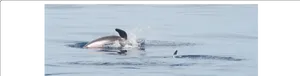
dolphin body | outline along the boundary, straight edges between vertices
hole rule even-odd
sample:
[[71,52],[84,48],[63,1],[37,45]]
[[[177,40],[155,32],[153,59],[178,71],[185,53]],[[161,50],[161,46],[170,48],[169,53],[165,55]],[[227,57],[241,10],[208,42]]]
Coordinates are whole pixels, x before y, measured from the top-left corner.
[[120,44],[122,48],[123,47],[126,45],[127,41],[127,33],[124,31],[120,29],[116,28],[115,31],[117,31],[119,34],[119,36],[113,35],[109,36],[105,36],[94,40],[90,42],[89,41],[86,45],[85,44],[83,48],[104,48],[106,44],[107,45],[110,45],[115,43],[116,42]]
[[[241,61],[245,59],[241,59],[230,57],[217,56],[209,55],[177,55],[177,51],[178,53],[177,49],[173,54],[173,56],[155,56],[141,57],[144,58],[180,58],[185,59],[183,58],[192,59],[204,59],[219,60],[234,61]],[[140,58],[138,57],[131,57],[129,58],[118,58],[121,59],[125,59],[136,58]],[[123,54],[127,52],[125,51],[122,52]]]
[[199,59],[210,59],[221,60],[236,61],[240,61],[244,59],[239,59],[231,57],[225,57],[219,56],[205,55],[177,55],[177,52],[179,51],[176,50],[173,55],[173,58],[184,58]]

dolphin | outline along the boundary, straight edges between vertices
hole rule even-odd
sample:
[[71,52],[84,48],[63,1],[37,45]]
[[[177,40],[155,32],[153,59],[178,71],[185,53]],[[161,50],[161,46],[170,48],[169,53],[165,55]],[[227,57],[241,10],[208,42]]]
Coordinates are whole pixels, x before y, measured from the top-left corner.
[[119,36],[113,35],[109,36],[105,36],[91,41],[89,42],[85,45],[84,46],[83,48],[104,48],[106,44],[107,45],[110,45],[115,43],[116,42],[120,44],[122,48],[123,47],[126,45],[127,41],[127,33],[124,31],[118,28],[116,28],[115,31],[118,32]]
[[216,56],[208,55],[177,55],[177,51],[178,53],[177,49],[173,54],[173,58],[184,58],[199,59],[206,59],[221,60],[236,61],[240,61],[244,59],[239,59],[231,57]]
[[[178,51],[177,49],[173,54],[172,56],[153,56],[141,57],[144,58],[169,58],[184,59],[204,59],[215,60],[219,60],[234,61],[241,61],[245,59],[234,58],[232,57],[219,56],[207,55],[177,55]],[[118,58],[121,59],[125,59],[136,58],[140,58],[138,57],[130,57],[128,58]],[[122,52],[121,50],[122,53],[126,53],[126,51]]]

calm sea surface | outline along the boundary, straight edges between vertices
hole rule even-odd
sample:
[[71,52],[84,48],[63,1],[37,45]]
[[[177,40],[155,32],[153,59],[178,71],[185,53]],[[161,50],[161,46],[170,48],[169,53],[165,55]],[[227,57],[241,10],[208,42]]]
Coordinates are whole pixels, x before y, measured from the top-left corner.
[[[45,76],[257,76],[258,64],[258,54],[257,56],[258,42],[257,5],[45,5]],[[85,43],[103,36],[114,35],[118,35],[114,28],[119,28],[124,30],[128,33],[131,40],[141,39],[145,41],[145,45],[143,49],[131,49],[125,54],[120,55],[113,51],[106,51],[86,49],[81,48]],[[172,57],[175,50],[178,50],[178,55],[203,55],[224,57],[244,59],[240,61],[231,61],[226,59],[202,58],[178,58]]]

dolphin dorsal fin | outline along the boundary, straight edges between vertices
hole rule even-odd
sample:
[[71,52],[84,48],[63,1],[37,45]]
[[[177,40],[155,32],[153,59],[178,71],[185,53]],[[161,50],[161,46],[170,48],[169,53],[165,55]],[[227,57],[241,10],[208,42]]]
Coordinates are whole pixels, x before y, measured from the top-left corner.
[[173,55],[177,55],[177,51],[178,53],[177,49],[173,54]]
[[124,31],[120,29],[116,28],[115,31],[117,31],[119,34],[119,36],[127,40],[127,33]]

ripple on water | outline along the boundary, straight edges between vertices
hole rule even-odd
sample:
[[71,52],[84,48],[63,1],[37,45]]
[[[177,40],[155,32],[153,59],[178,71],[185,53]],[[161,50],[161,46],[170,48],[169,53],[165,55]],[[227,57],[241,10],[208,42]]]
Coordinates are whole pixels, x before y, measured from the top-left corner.
[[60,75],[66,75],[77,74],[81,74],[79,73],[76,72],[72,73],[51,73],[45,74],[45,76],[49,76]]
[[[77,61],[73,62],[66,62],[62,64],[75,65],[86,65],[101,66],[121,66],[119,65],[124,66],[189,66],[197,64],[195,63],[175,63],[159,62],[105,62],[89,61]],[[140,68],[134,67],[124,67],[122,68],[133,69],[138,69]]]

